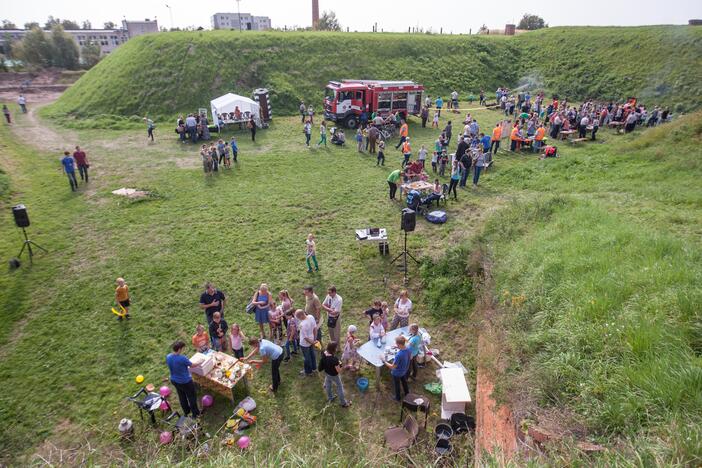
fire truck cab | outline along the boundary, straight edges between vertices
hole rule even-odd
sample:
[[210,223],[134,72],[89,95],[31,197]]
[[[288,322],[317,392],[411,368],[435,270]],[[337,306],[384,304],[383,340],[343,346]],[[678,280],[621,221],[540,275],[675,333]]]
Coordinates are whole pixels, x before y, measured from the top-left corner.
[[416,115],[420,114],[423,98],[424,86],[410,81],[345,80],[340,81],[330,81],[325,90],[324,109],[324,118],[355,129],[359,124],[361,113],[366,112],[370,121],[370,115],[374,112],[383,117],[387,116],[390,112],[399,113],[404,118],[411,114]]

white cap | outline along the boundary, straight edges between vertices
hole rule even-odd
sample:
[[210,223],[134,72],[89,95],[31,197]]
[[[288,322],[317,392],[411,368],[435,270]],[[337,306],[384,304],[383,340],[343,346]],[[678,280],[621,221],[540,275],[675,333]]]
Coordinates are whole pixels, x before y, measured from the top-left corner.
[[347,329],[348,332],[351,333],[355,333],[357,331],[357,327],[354,325],[350,325]]

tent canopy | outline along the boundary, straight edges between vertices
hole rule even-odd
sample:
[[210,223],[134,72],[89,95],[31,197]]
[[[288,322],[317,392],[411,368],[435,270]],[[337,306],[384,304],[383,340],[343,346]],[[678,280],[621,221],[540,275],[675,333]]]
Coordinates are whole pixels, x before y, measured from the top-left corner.
[[214,125],[220,125],[217,116],[219,114],[234,112],[237,106],[243,115],[248,112],[257,121],[259,120],[259,111],[260,107],[258,103],[249,98],[231,93],[227,93],[210,101]]

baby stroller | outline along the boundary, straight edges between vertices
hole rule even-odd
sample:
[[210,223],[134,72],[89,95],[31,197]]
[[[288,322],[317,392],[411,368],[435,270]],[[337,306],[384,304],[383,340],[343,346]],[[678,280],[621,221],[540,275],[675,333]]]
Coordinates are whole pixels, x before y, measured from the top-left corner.
[[164,407],[168,410],[174,413],[168,401],[158,393],[153,391],[153,388],[144,387],[131,397],[127,397],[127,400],[132,402],[139,408],[142,421],[143,419],[143,412],[145,411],[149,414],[152,424],[156,424],[155,412],[161,408],[163,403],[165,403]]
[[422,198],[420,192],[416,190],[410,190],[407,196],[406,202],[408,207],[416,212],[420,215],[427,211],[428,207],[430,206],[433,199],[430,199],[430,197]]

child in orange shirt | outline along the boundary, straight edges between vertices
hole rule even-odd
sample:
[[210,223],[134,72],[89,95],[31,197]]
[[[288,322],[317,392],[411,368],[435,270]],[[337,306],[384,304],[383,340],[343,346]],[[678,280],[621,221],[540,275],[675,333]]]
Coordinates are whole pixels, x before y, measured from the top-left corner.
[[[130,303],[129,290],[126,284],[124,279],[120,277],[116,279],[117,284],[117,288],[115,290],[115,299],[118,304],[125,310],[125,316],[128,320],[130,318],[129,311]],[[118,316],[118,320],[122,320],[122,316]]]
[[202,324],[198,324],[196,330],[196,334],[192,336],[191,342],[198,352],[203,352],[207,351],[210,347],[210,339],[208,334],[205,328]]

